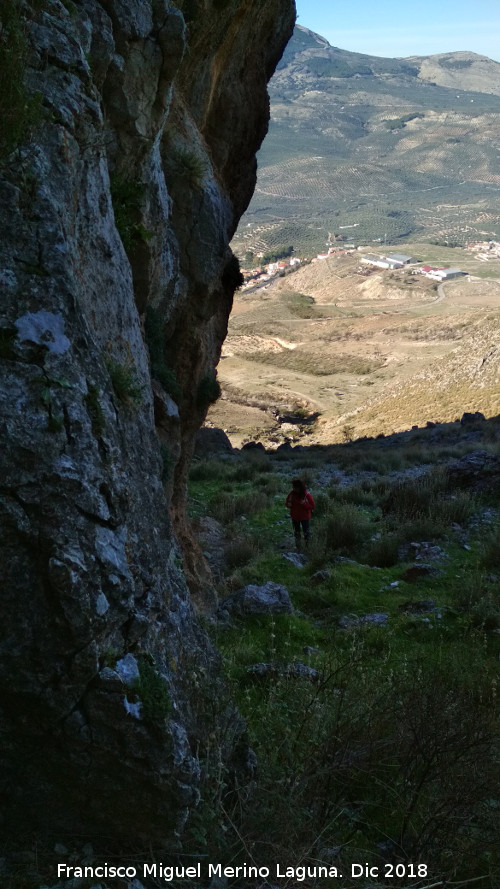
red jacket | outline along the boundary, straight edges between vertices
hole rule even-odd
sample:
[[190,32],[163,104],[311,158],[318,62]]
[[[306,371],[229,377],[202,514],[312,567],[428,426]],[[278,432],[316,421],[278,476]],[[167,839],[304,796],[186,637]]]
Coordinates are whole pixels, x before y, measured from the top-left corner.
[[310,520],[312,511],[315,507],[315,503],[311,494],[307,490],[303,499],[292,490],[288,495],[286,499],[286,507],[290,509],[290,515],[291,519],[297,521]]

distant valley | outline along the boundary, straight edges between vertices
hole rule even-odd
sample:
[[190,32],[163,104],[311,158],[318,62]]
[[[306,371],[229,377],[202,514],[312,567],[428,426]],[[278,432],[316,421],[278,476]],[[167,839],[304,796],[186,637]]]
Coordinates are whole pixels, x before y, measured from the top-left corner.
[[[285,277],[277,277],[262,287],[237,293],[218,373],[224,395],[209,412],[209,422],[226,430],[235,446],[254,439],[274,448],[285,441],[326,443],[400,431],[431,422],[452,422],[466,412],[482,411],[487,418],[500,413],[500,258],[466,250],[414,242],[408,245],[408,252],[422,261],[401,269],[369,269],[362,265],[360,251],[342,252],[303,266]],[[460,267],[466,274],[441,285],[419,273],[422,262],[437,266]]]
[[500,64],[467,51],[406,59],[385,59],[349,52],[330,46],[324,38],[298,26],[270,85],[272,124],[260,153],[257,190],[233,241],[233,247],[246,266],[259,254],[293,246],[296,255],[314,255],[340,234],[345,243],[365,244],[382,243],[400,244],[408,240],[461,246],[474,239],[500,238]]

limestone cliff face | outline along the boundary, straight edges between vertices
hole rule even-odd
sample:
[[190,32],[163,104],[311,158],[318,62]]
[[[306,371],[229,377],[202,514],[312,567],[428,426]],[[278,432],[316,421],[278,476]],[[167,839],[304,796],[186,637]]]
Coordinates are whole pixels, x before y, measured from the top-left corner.
[[216,390],[215,373],[239,270],[227,244],[251,195],[255,178],[255,153],[266,130],[268,115],[266,85],[294,24],[293,0],[188,0],[175,6],[166,0],[83,0],[79,3],[50,1],[21,5],[30,52],[26,80],[43,95],[43,117],[33,137],[0,163],[0,451],[3,465],[0,480],[1,591],[0,698],[1,721],[0,792],[5,829],[31,829],[42,822],[53,828],[168,841],[180,831],[199,793],[207,747],[218,747],[230,767],[243,729],[217,677],[217,659],[195,617],[183,570],[192,574],[201,604],[210,607],[210,594],[189,547],[182,554],[171,527],[172,516],[181,543],[188,533],[184,517],[185,481],[193,437]]

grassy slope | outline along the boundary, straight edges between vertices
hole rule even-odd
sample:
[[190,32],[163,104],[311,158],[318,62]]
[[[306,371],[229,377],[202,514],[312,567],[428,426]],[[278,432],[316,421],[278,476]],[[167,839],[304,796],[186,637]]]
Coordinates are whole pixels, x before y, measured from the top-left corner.
[[[192,507],[196,515],[206,511],[221,522],[226,536],[227,567],[219,588],[221,598],[248,583],[280,582],[288,587],[296,610],[295,614],[239,620],[213,629],[214,640],[222,652],[233,691],[248,722],[251,743],[257,753],[259,765],[255,785],[224,797],[215,783],[203,817],[204,842],[211,858],[259,863],[335,863],[346,878],[351,862],[425,862],[428,879],[391,881],[391,885],[422,885],[439,880],[478,879],[477,886],[494,886],[500,871],[500,851],[495,830],[498,728],[495,712],[496,664],[499,653],[499,504],[487,496],[451,487],[443,464],[477,446],[498,451],[499,426],[489,423],[460,439],[454,429],[394,436],[391,441],[305,449],[298,453],[248,454],[193,464],[191,486]],[[304,477],[317,500],[308,565],[297,569],[282,557],[293,545],[283,501],[292,475]],[[276,675],[259,683],[246,670],[256,662],[283,664],[300,661],[320,671],[317,684]],[[406,544],[424,540],[440,547],[431,575],[410,584],[403,574],[412,560]],[[388,624],[340,630],[340,617],[386,612]],[[311,579],[319,569],[327,571],[317,584]],[[355,561],[336,561],[338,555]]]

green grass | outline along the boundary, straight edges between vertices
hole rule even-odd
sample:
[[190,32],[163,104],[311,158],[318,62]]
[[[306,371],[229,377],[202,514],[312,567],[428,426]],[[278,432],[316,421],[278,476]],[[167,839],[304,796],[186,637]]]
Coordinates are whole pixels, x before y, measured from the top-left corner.
[[[498,563],[498,518],[486,535],[481,526],[469,532],[470,549],[464,549],[451,524],[460,517],[463,528],[489,504],[488,496],[464,499],[439,467],[422,479],[401,482],[385,475],[398,457],[400,468],[439,458],[439,447],[427,450],[417,441],[408,453],[406,440],[388,455],[377,443],[317,448],[297,454],[255,455],[256,465],[241,453],[226,461],[201,461],[192,467],[190,490],[198,511],[217,509],[228,535],[226,576],[219,589],[221,599],[248,583],[284,583],[296,608],[294,614],[236,619],[228,626],[214,625],[210,631],[222,655],[230,688],[247,723],[250,742],[258,757],[258,773],[253,788],[228,796],[219,815],[226,827],[221,837],[213,810],[209,813],[212,844],[230,861],[244,860],[250,846],[255,861],[267,861],[270,847],[278,860],[321,861],[323,848],[341,845],[340,864],[348,869],[350,861],[381,862],[380,843],[391,843],[401,860],[426,860],[433,879],[469,879],[500,870],[500,852],[489,802],[498,774],[496,755],[500,734],[494,707],[496,661],[500,652],[498,595],[500,583],[491,576]],[[283,504],[292,476],[306,472],[317,503],[308,563],[299,569],[282,557],[293,547],[293,533]],[[407,564],[399,557],[404,540],[433,539],[436,534],[448,558],[436,563],[436,572],[413,583],[403,580]],[[322,474],[343,464],[355,477],[363,460],[376,462],[380,470],[375,480],[357,480],[350,487],[326,486]],[[340,630],[339,618],[380,612],[389,616],[387,625]],[[318,670],[317,682],[287,677],[281,666],[300,661]],[[275,672],[262,679],[247,671],[252,663],[274,663]],[[411,603],[434,600],[437,610],[411,613]],[[335,561],[339,552],[355,561]],[[318,583],[313,577],[318,569],[325,570]]]

